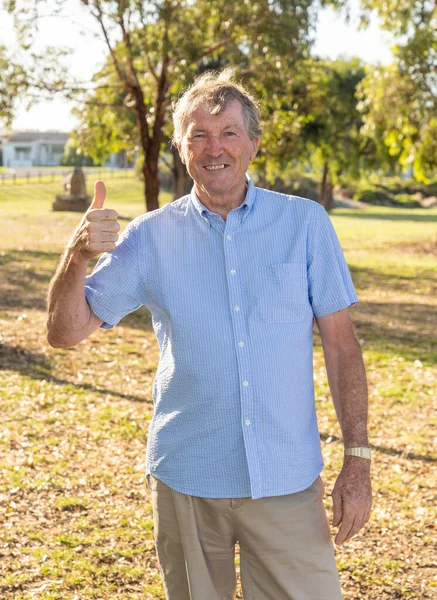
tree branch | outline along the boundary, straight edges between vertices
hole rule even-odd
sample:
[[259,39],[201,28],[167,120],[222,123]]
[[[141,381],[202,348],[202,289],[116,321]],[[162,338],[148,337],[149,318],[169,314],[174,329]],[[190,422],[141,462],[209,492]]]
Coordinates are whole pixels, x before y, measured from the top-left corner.
[[[132,84],[131,83],[124,72],[119,63],[109,39],[108,33],[103,20],[103,13],[101,7],[100,0],[94,0],[94,5],[97,10],[97,14],[92,11],[90,12],[96,19],[100,25],[105,39],[106,44],[110,53],[116,71],[126,90],[127,91],[131,91]],[[87,0],[81,0],[82,4],[88,5]]]

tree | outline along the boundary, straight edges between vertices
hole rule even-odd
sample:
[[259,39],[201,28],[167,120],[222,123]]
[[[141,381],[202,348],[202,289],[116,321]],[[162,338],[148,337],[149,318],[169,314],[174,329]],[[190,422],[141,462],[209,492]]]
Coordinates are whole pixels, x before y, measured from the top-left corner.
[[[222,60],[238,65],[249,80],[251,75],[256,87],[263,87],[256,82],[266,74],[279,70],[274,65],[282,61],[285,71],[289,71],[293,65],[307,55],[310,41],[310,22],[314,15],[315,0],[260,0],[255,3],[239,0],[231,3],[223,0],[80,0],[83,10],[91,14],[98,24],[112,62],[112,66],[124,93],[124,102],[135,114],[140,149],[144,158],[143,170],[145,185],[146,206],[149,211],[157,208],[159,187],[158,168],[165,126],[168,121],[171,101],[188,82],[207,65]],[[8,0],[9,10],[14,13],[17,25],[24,34],[27,44],[29,28],[37,23],[40,6],[45,3],[32,0]],[[57,0],[58,6],[63,6],[63,0]]]
[[84,166],[93,166],[95,165],[94,161],[91,156],[87,155],[82,152],[80,148],[69,140],[66,145],[63,156],[62,157],[60,163],[63,166],[83,167]]
[[319,201],[328,211],[333,207],[333,184],[339,181],[343,176],[357,177],[362,169],[371,164],[374,157],[375,145],[361,136],[362,117],[357,108],[356,90],[365,73],[363,64],[357,59],[332,61],[316,59],[309,59],[302,67],[301,72],[281,95],[281,101],[276,109],[274,104],[271,108],[272,119],[269,123],[265,150],[266,172],[272,183],[278,174],[286,172],[297,162],[308,164],[321,175]]
[[369,70],[359,89],[361,101],[359,107],[363,112],[364,134],[381,146],[388,148],[391,155],[397,158],[402,168],[412,167],[416,179],[425,181],[437,168],[437,8],[436,3],[426,0],[419,2],[415,0],[405,0],[400,3],[394,0],[390,0],[380,3],[375,0],[361,0],[362,7],[366,10],[377,10],[383,27],[399,37],[401,41],[393,47],[395,59],[393,64],[385,68]]
[[3,120],[7,125],[11,124],[13,118],[15,101],[24,93],[28,86],[28,79],[25,71],[21,65],[13,62],[8,55],[5,46],[0,45],[0,120]]
[[131,154],[132,159],[139,147],[140,141],[135,112],[125,103],[126,95],[119,81],[110,58],[103,68],[94,75],[93,80],[96,85],[95,89],[85,95],[79,105],[73,109],[73,113],[79,120],[79,124],[69,137],[83,155],[90,156],[97,164],[104,164],[111,154],[124,150]]

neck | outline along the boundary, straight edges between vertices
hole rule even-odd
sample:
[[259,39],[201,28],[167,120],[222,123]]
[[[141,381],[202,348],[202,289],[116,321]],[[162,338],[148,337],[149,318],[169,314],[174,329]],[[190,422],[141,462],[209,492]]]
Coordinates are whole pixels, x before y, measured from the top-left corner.
[[248,183],[245,178],[244,181],[231,190],[224,194],[220,193],[216,194],[207,190],[206,188],[199,186],[195,183],[195,190],[196,194],[204,206],[206,206],[209,210],[222,216],[225,221],[229,212],[242,204],[245,199],[248,187]]

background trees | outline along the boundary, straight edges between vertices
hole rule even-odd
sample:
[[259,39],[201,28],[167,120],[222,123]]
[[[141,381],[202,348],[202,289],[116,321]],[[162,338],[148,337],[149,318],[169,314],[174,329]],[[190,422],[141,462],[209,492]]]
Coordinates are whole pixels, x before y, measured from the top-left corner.
[[5,46],[0,45],[0,120],[7,124],[12,123],[15,102],[18,96],[22,94],[27,89],[28,83],[27,76],[25,70],[19,65],[13,62],[11,58],[8,54]]
[[[229,63],[238,65],[247,78],[262,79],[263,73],[280,67],[275,66],[283,60],[288,69],[308,53],[310,25],[314,9],[312,0],[260,0],[256,3],[240,0],[230,3],[224,0],[81,0],[81,5],[98,23],[101,35],[107,46],[112,72],[108,74],[111,79],[116,78],[124,95],[123,104],[130,108],[135,116],[139,148],[143,157],[146,205],[148,210],[157,209],[159,188],[158,164],[171,101],[185,84],[189,83],[197,73],[208,68]],[[37,22],[40,3],[35,3],[31,0],[9,0],[8,7],[15,16],[17,25],[24,34]],[[62,8],[63,0],[58,0],[57,5]],[[262,88],[262,83],[256,83],[257,88]]]
[[375,9],[379,13],[383,27],[398,36],[399,41],[394,48],[395,62],[387,68],[369,69],[366,77],[360,87],[360,108],[365,113],[363,117],[364,123],[363,134],[372,139],[380,146],[385,145],[403,168],[411,167],[416,179],[424,181],[436,170],[437,162],[437,4],[429,0],[418,2],[414,0],[405,0],[400,3],[395,0],[391,0],[381,3],[375,0],[361,0],[361,4],[365,10]]
[[[426,178],[436,167],[436,7],[434,2],[360,0],[364,20],[371,10],[379,11],[383,27],[402,37],[395,49],[395,63],[387,69],[366,67],[356,60],[320,60],[310,56],[312,31],[320,4],[313,0],[236,0],[231,3],[221,0],[73,0],[94,21],[107,52],[107,62],[95,74],[92,82],[77,82],[66,74],[59,49],[51,49],[42,56],[31,55],[28,72],[6,69],[0,80],[0,109],[10,117],[13,97],[1,82],[7,78],[15,82],[16,88],[62,94],[75,100],[80,124],[73,136],[73,144],[83,153],[99,163],[104,162],[111,152],[125,149],[140,156],[147,210],[157,209],[158,205],[160,158],[172,156],[175,195],[180,196],[186,190],[186,172],[176,151],[170,154],[171,103],[185,86],[205,70],[233,65],[244,82],[262,100],[264,133],[256,167],[261,181],[271,184],[300,161],[320,178],[319,199],[328,210],[332,203],[332,186],[343,178],[356,177],[374,165],[392,167],[396,160],[402,169],[411,166],[417,178]],[[5,3],[15,18],[23,49],[31,54],[32,37],[44,7],[54,6],[60,14],[69,3],[64,0],[9,0]],[[326,0],[322,3],[345,8],[348,0]]]

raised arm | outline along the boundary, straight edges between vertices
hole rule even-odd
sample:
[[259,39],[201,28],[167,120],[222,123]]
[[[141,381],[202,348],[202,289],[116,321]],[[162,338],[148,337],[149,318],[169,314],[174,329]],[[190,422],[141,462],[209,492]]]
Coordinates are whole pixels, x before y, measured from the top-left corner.
[[[360,345],[356,337],[349,314],[348,307],[344,309],[316,319],[321,337],[330,390],[341,429],[345,448],[368,446],[367,427],[368,404],[366,375]],[[334,508],[333,526],[341,526],[334,541],[339,545],[348,540],[360,530],[369,519],[372,500],[370,477],[370,461],[363,458],[352,456],[345,456],[343,466],[332,493]]]
[[115,210],[102,208],[107,194],[103,181],[98,181],[95,185],[93,202],[76,229],[67,245],[54,275],[50,283],[47,300],[48,319],[47,324],[47,339],[50,345],[57,348],[74,346],[87,337],[102,325],[103,321],[92,312],[85,298],[85,280],[88,262],[103,252],[111,252],[115,247],[120,227],[117,220],[118,216]]

